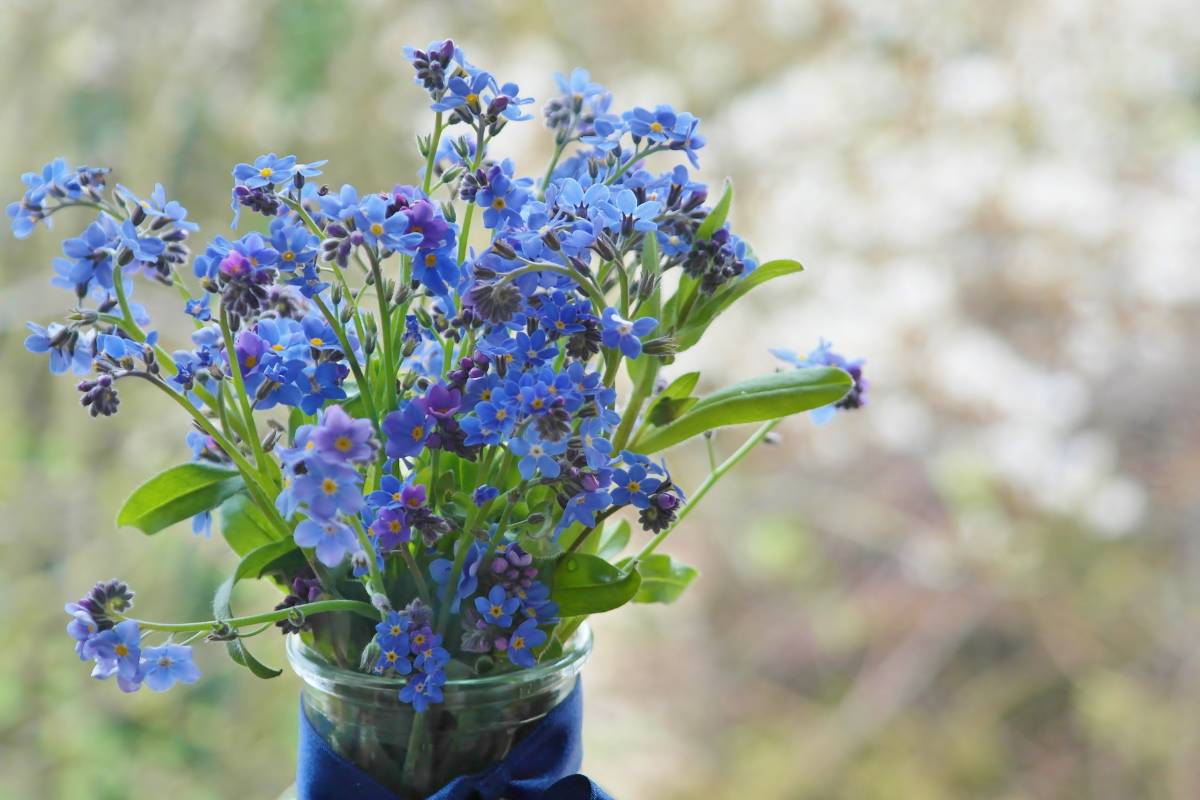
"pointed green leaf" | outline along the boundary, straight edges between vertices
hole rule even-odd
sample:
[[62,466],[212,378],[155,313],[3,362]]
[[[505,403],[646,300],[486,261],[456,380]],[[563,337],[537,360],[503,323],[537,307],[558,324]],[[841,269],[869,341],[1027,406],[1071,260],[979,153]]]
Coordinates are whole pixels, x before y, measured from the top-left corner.
[[832,367],[811,367],[800,369],[792,369],[738,383],[703,398],[679,418],[665,426],[649,429],[630,449],[635,452],[647,454],[656,452],[709,430],[728,425],[766,421],[817,408],[840,400],[851,388],[852,380],[846,372]]
[[631,538],[631,526],[628,520],[621,520],[616,523],[605,527],[599,540],[599,545],[596,555],[606,560],[610,560],[621,553],[628,545]]
[[586,615],[614,609],[630,601],[637,592],[640,582],[640,576],[635,569],[627,574],[607,561],[596,556],[577,553],[564,559],[554,570],[551,598],[559,605],[559,612],[562,617]]
[[713,234],[723,226],[729,212],[733,197],[733,183],[726,178],[722,195],[712,210],[701,223],[696,232],[696,239],[703,241],[707,241],[712,238]]
[[277,536],[267,517],[254,503],[247,493],[239,492],[222,502],[218,512],[221,532],[229,546],[240,556],[244,556],[256,548],[277,540]]
[[[641,560],[638,565],[638,571],[642,576],[641,585],[632,602],[638,603],[673,603],[699,574],[695,568],[677,561],[667,554],[654,553]],[[629,561],[626,559],[618,565],[623,567]]]
[[667,424],[675,419],[699,400],[689,395],[700,378],[700,372],[689,372],[676,379],[657,395],[648,408],[646,414],[646,418],[651,425],[660,426]]
[[239,563],[235,572],[235,582],[248,578],[257,579],[268,571],[282,559],[294,552],[298,552],[299,548],[292,539],[287,539],[268,543],[256,548],[245,555]]
[[217,507],[223,501],[243,487],[243,480],[237,471],[198,462],[193,462],[173,467],[153,477],[135,489],[125,502],[118,514],[117,526],[133,526],[148,534],[154,534],[173,524]]
[[753,289],[773,279],[802,271],[803,267],[798,261],[787,259],[780,259],[763,263],[743,278],[728,284],[711,297],[695,304],[685,323],[676,333],[678,351],[682,352],[695,345],[715,318]]

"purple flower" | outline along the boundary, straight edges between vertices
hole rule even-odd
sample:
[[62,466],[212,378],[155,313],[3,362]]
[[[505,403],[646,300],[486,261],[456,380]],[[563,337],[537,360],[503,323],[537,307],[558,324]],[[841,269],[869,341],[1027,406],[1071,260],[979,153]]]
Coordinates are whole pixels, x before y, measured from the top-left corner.
[[308,505],[311,515],[322,520],[331,519],[340,511],[347,514],[355,514],[361,509],[364,499],[360,489],[360,475],[354,470],[345,466],[328,462],[320,458],[310,458],[305,463],[306,472],[296,477],[292,489],[296,499]]
[[417,402],[407,402],[402,408],[387,415],[383,420],[382,429],[387,438],[386,456],[393,459],[410,457],[418,455],[425,446],[429,436],[436,424],[435,418],[426,412],[425,408]]
[[535,659],[532,650],[546,642],[548,638],[547,634],[539,629],[537,619],[527,619],[518,626],[508,639],[507,644],[508,657],[513,664],[522,667],[528,668],[535,666]]
[[372,460],[377,446],[373,438],[370,420],[351,418],[340,406],[332,405],[325,411],[313,434],[313,439],[318,455],[327,461],[334,463],[368,462]]
[[448,388],[445,384],[439,382],[432,385],[424,397],[414,401],[419,405],[429,414],[440,420],[449,418],[461,408],[461,392],[457,389]]
[[622,318],[613,307],[604,309],[602,320],[603,329],[601,339],[604,347],[619,348],[622,354],[630,359],[636,359],[642,352],[641,338],[647,335],[658,326],[657,320],[645,316],[633,321]]
[[333,519],[320,520],[306,519],[297,526],[294,535],[294,540],[300,547],[315,548],[317,557],[325,566],[334,567],[341,564],[347,552],[357,548],[357,541],[354,533],[349,527]]
[[500,586],[494,586],[486,597],[480,596],[475,598],[475,608],[487,623],[503,628],[509,627],[512,622],[512,615],[520,609],[520,599],[511,596]]
[[371,531],[378,537],[379,549],[383,551],[394,550],[397,546],[410,540],[411,536],[411,531],[402,508],[388,507],[382,508],[371,526]]
[[201,675],[192,660],[192,647],[183,645],[168,644],[160,647],[148,648],[143,651],[140,664],[145,683],[152,691],[159,692],[167,690],[177,682],[193,684]]

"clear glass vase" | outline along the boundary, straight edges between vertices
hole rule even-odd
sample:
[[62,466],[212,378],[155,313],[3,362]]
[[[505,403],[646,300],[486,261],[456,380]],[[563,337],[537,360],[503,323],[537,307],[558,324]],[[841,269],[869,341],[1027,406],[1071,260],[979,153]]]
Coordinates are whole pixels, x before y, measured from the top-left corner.
[[[532,668],[477,678],[450,680],[443,686],[444,702],[428,709],[414,733],[415,712],[397,698],[404,681],[400,678],[384,678],[336,667],[296,636],[288,636],[286,648],[291,667],[302,679],[303,712],[315,730],[334,751],[406,800],[426,797],[456,777],[481,771],[501,761],[518,741],[571,693],[592,646],[591,631],[585,623],[571,637],[559,658]],[[405,767],[410,746],[416,748],[415,758]],[[283,794],[280,800],[296,797],[294,788]]]

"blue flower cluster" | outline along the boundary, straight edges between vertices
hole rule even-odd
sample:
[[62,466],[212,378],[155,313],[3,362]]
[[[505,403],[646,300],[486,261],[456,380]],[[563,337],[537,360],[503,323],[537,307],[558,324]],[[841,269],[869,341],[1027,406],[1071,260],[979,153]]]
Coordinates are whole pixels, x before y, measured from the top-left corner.
[[[697,164],[704,142],[697,117],[666,105],[614,111],[612,95],[581,69],[560,76],[542,117],[555,142],[550,163],[533,178],[492,152],[492,142],[508,125],[533,119],[518,86],[473,65],[449,39],[404,52],[434,111],[433,132],[418,143],[426,167],[419,183],[369,191],[316,184],[326,163],[269,152],[232,168],[233,228],[245,220],[249,231],[214,237],[192,258],[187,242],[197,227],[160,184],[144,199],[122,185],[107,190],[107,171],[55,161],[24,177],[25,195],[6,210],[18,238],[71,205],[97,212],[80,233],[64,240],[52,281],[73,293],[74,306],[63,321],[29,325],[28,350],[48,356],[51,372],[78,374],[82,403],[95,416],[118,410],[117,382],[134,377],[167,395],[195,426],[186,438],[195,462],[223,470],[185,469],[220,482],[220,497],[192,518],[193,531],[208,535],[217,513],[226,527],[229,494],[251,510],[274,559],[265,568],[287,592],[274,614],[246,617],[329,644],[308,614],[357,609],[381,620],[368,642],[358,626],[347,626],[339,650],[369,648],[364,668],[405,678],[401,699],[419,711],[441,700],[447,665],[524,668],[566,643],[549,577],[561,557],[593,558],[604,521],[622,514],[653,534],[642,555],[650,554],[678,521],[685,496],[674,481],[650,440],[700,399],[656,394],[658,371],[743,290],[760,262],[725,220],[729,202],[709,203],[708,189],[681,163],[655,167],[655,156]],[[156,690],[197,677],[186,643],[143,648],[138,623],[121,617],[133,595],[114,581],[67,608],[79,655],[129,691],[144,683]],[[138,276],[178,289],[191,343],[168,354],[133,293]],[[832,366],[849,372],[854,388],[816,416],[866,403],[862,362],[846,360],[824,343],[806,357],[776,352],[795,367]],[[624,366],[635,384],[629,400],[619,405],[616,387]],[[228,622],[213,621],[210,639],[236,638]],[[643,569],[637,557],[609,569]]]
[[376,674],[406,676],[405,684],[400,693],[401,700],[412,705],[417,712],[423,711],[431,704],[439,703],[443,700],[441,687],[446,681],[444,668],[451,658],[443,643],[443,637],[433,631],[434,620],[431,609],[419,600],[415,600],[402,611],[390,611],[377,626],[374,641],[379,651],[372,668]]
[[116,676],[118,686],[126,693],[138,691],[143,684],[157,692],[165,691],[177,683],[193,683],[200,677],[200,672],[192,661],[192,647],[170,642],[154,647],[142,647],[142,633],[136,621],[122,618],[122,614],[132,606],[133,593],[120,580],[99,583],[81,600],[66,605],[65,609],[71,620],[67,626],[67,632],[76,642],[76,653],[82,661],[92,660],[94,664],[92,676],[100,680]]
[[[510,662],[519,667],[531,667],[535,664],[534,650],[547,642],[548,636],[542,628],[557,623],[558,606],[550,597],[549,587],[536,579],[539,573],[531,555],[510,539],[499,543],[489,555],[482,543],[471,544],[455,594],[455,611],[463,600],[469,600],[462,618],[463,634],[461,646],[464,651],[483,654],[497,651],[506,653]],[[439,586],[445,586],[451,577],[453,562],[449,559],[437,559],[430,564],[431,575]],[[483,559],[489,559],[481,575],[479,568]]]

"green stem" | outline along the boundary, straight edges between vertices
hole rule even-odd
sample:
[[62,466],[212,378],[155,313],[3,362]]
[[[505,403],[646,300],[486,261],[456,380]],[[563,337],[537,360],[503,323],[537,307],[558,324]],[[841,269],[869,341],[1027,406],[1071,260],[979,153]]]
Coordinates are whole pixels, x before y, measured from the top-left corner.
[[[464,221],[461,229],[457,260],[460,266],[464,264],[469,242],[469,235],[476,206],[473,202],[468,205],[464,214]],[[477,138],[476,155],[469,169],[472,173],[479,168],[482,161],[486,144],[483,127],[478,130]]]
[[648,147],[648,148],[640,152],[636,152],[625,162],[610,176],[605,181],[605,185],[612,185],[617,180],[630,168],[639,161],[652,154],[664,151],[669,148],[659,145]]
[[384,289],[382,272],[379,260],[374,252],[369,250],[368,255],[375,284],[375,292],[377,297],[381,320],[380,319],[384,365],[385,390],[382,394],[385,411],[390,410],[395,399],[395,385],[396,375],[399,365],[394,358],[392,336],[391,315],[388,306],[390,299]]
[[546,190],[554,170],[558,163],[569,141],[569,139],[558,144],[545,172],[544,176],[540,185],[537,199],[540,201],[544,199]]
[[248,444],[254,454],[259,471],[264,479],[269,479],[268,461],[257,432],[250,403],[230,327],[228,313],[223,303],[220,307],[220,326],[225,345],[228,362],[249,440]]
[[432,607],[433,601],[428,585],[407,543],[401,545],[398,549],[408,569],[413,577],[417,587],[419,595],[426,604]]
[[[360,544],[368,559],[368,578],[371,591],[375,593],[387,596],[382,576],[379,569],[377,554],[358,515],[354,514],[350,518]],[[383,612],[379,611],[380,615],[383,616]]]
[[427,152],[425,174],[423,182],[423,192],[428,196],[431,188],[437,149],[440,143],[440,139],[443,128],[443,116],[442,112],[436,112],[434,130],[431,136],[428,153]]
[[618,452],[626,447],[629,441],[629,437],[642,406],[652,390],[657,371],[657,361],[646,367],[640,378],[635,384],[619,425],[613,439],[614,452]]
[[765,423],[753,434],[727,459],[711,472],[704,482],[700,485],[680,511],[672,525],[659,533],[644,546],[632,560],[626,570],[631,570],[640,561],[652,554],[665,539],[678,527],[691,511],[723,476],[748,454],[752,449],[764,440],[771,431],[781,422],[780,418]]
[[176,633],[210,630],[217,626],[226,625],[235,628],[279,621],[296,612],[300,612],[306,615],[343,611],[351,612],[374,620],[378,618],[378,611],[370,604],[360,601],[344,600],[323,600],[258,614],[221,620],[212,620],[184,623],[163,623],[130,618],[115,613],[112,615],[122,620],[131,619],[142,628],[147,630]]
[[[162,391],[190,415],[198,426],[207,433],[230,458],[242,473],[246,480],[248,489],[253,493],[258,492],[260,497],[255,499],[262,500],[265,496],[265,487],[266,479],[216,427],[183,396],[173,390],[161,380],[153,379],[150,382]],[[258,502],[268,514],[275,510],[273,502]],[[283,528],[289,536],[291,531],[284,525]],[[274,515],[279,516],[277,510]]]
[[345,354],[346,358],[358,384],[360,393],[365,403],[370,420],[380,441],[384,440],[374,402],[371,395],[369,384],[359,364],[351,346],[343,325],[320,296],[315,294],[312,299],[334,331]]
[[137,338],[140,342],[144,342],[146,338],[145,334],[136,323],[123,286],[123,276],[119,267],[114,268],[113,283],[119,306],[121,310],[123,318],[141,335]]

